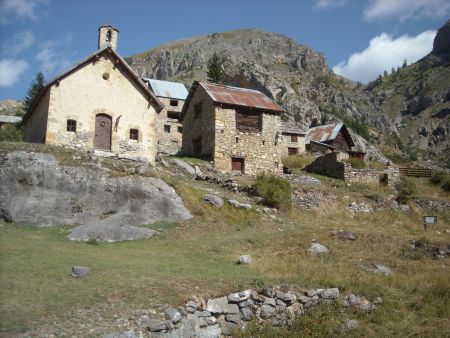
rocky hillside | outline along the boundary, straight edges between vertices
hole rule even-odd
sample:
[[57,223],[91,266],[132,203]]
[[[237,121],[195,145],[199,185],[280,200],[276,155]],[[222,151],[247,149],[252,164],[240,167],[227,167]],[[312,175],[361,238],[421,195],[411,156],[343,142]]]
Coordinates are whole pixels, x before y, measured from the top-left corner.
[[23,102],[19,100],[5,99],[7,100],[0,100],[0,115],[10,115],[23,116],[25,113],[23,105]]
[[[127,58],[128,63],[142,76],[178,81],[190,86],[193,80],[205,79],[207,63],[213,53],[217,53],[226,59],[226,75],[225,83],[260,90],[283,106],[289,112],[286,118],[297,122],[299,126],[306,129],[313,123],[323,123],[331,121],[342,120],[369,139],[368,132],[362,133],[365,123],[371,128],[371,140],[375,143],[389,142],[395,147],[405,152],[418,147],[424,150],[424,159],[429,155],[439,156],[445,154],[448,123],[445,113],[441,113],[444,124],[430,121],[423,133],[428,135],[424,142],[416,144],[418,133],[411,114],[403,114],[404,108],[417,97],[418,91],[403,92],[412,84],[406,81],[407,76],[388,77],[379,82],[375,82],[366,86],[333,74],[327,64],[325,57],[320,53],[285,36],[253,29],[244,29],[212,34],[175,41]],[[425,78],[424,83],[433,82],[437,76],[440,82],[438,86],[429,86],[425,101],[430,105],[441,104],[446,100],[445,92],[450,86],[448,78],[448,67],[440,56],[436,56],[441,62],[422,61],[401,70],[401,73],[414,73],[416,79]],[[436,42],[440,55],[445,53],[449,39],[445,39],[446,30],[442,28]],[[360,137],[360,148],[368,150],[377,158],[376,151]],[[437,113],[435,110],[423,113],[424,118]],[[398,135],[405,141],[397,142],[398,138],[389,135]],[[424,110],[425,106],[421,104],[417,109]],[[400,94],[405,96],[407,100],[398,98]],[[436,58],[434,54],[427,59]],[[402,105],[396,101],[405,101]],[[421,66],[424,62],[427,66]]]

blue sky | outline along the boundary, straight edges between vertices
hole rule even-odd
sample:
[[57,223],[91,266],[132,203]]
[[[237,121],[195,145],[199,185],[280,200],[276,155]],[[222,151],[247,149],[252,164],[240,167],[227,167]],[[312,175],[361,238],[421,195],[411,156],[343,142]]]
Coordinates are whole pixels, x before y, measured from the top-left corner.
[[123,56],[129,56],[171,41],[187,37],[240,28],[256,28],[286,35],[323,53],[327,59],[329,65],[335,72],[357,81],[367,82],[386,69],[400,65],[405,58],[411,63],[428,53],[432,47],[432,42],[437,29],[450,17],[450,0],[257,0],[168,0],[162,1],[144,0],[0,0],[0,99],[11,98],[22,99],[31,81],[39,70],[43,71],[47,80],[97,49],[97,29],[101,24],[110,23],[120,30],[118,51]]

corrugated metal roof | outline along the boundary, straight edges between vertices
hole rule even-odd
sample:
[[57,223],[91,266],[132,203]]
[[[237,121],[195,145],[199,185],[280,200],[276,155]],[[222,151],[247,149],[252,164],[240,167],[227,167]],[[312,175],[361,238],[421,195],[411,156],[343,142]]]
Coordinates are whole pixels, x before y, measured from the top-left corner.
[[147,82],[157,97],[161,97],[182,100],[186,100],[188,92],[184,84],[180,83],[160,80],[145,78],[142,79]]
[[278,112],[284,112],[284,109],[278,105],[265,95],[259,91],[243,88],[229,86],[208,82],[198,82],[206,91],[213,101],[217,103],[256,108]]
[[281,131],[282,133],[289,134],[305,135],[306,133],[306,132],[302,130],[293,122],[287,121],[289,122],[282,122]]
[[309,143],[309,141],[313,141],[321,143],[324,142],[334,140],[338,134],[341,129],[344,125],[343,123],[339,123],[337,124],[332,124],[314,127],[309,129],[307,133],[306,139],[306,143]]
[[0,123],[20,123],[22,121],[22,117],[10,115],[0,115]]

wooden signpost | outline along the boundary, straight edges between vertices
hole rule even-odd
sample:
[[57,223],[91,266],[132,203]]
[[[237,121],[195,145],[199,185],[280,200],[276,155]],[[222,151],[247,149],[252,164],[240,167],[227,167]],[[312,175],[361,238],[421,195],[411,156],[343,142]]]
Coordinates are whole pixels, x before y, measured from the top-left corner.
[[430,225],[437,224],[437,220],[438,220],[437,216],[424,216],[423,219],[423,225],[425,230],[428,230],[428,225]]

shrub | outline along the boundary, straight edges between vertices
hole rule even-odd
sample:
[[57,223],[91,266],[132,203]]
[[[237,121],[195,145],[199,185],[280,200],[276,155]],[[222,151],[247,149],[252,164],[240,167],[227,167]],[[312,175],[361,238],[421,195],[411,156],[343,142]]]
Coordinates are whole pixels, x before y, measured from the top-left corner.
[[282,159],[283,167],[284,167],[290,170],[293,169],[302,169],[306,166],[310,164],[315,160],[315,156],[313,155],[305,154],[301,154],[299,155],[293,155],[285,157]]
[[19,142],[23,140],[23,134],[21,130],[19,128],[12,124],[7,123],[1,128],[0,129],[0,142],[2,141],[15,142]]
[[447,192],[450,192],[450,179],[448,176],[443,183],[442,185],[442,189]]
[[344,162],[349,163],[353,168],[358,169],[364,169],[366,166],[366,164],[364,160],[363,159],[355,158],[351,158],[344,160]]
[[405,204],[415,195],[416,189],[416,184],[409,178],[404,177],[396,184],[396,188],[398,192],[397,197],[396,199],[399,204]]
[[449,177],[448,173],[444,171],[440,171],[436,172],[431,176],[430,181],[431,183],[436,185],[444,183]]
[[262,174],[257,177],[254,187],[256,194],[261,197],[265,199],[265,204],[271,207],[275,207],[281,210],[286,210],[290,209],[291,205],[291,187],[290,183],[286,180],[280,177],[273,175]]

